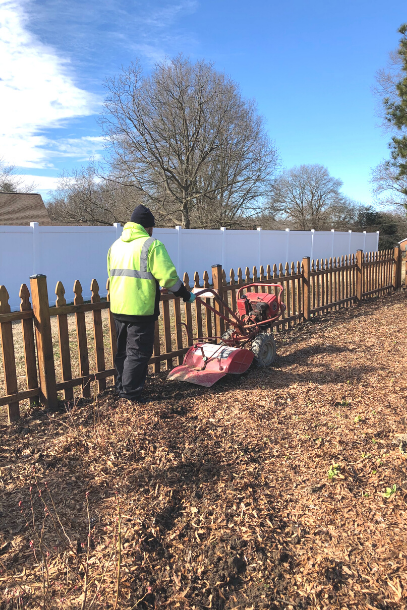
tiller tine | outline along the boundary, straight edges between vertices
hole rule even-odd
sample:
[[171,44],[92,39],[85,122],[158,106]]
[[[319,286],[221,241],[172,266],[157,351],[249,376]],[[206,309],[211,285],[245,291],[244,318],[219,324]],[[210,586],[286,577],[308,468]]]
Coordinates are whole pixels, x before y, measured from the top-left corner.
[[241,374],[248,370],[254,358],[254,353],[248,350],[236,348],[223,345],[217,345],[206,343],[199,343],[189,349],[184,359],[183,365],[174,368],[168,375],[169,380],[185,381],[206,387],[210,387],[217,381],[223,377],[228,373],[235,374]]

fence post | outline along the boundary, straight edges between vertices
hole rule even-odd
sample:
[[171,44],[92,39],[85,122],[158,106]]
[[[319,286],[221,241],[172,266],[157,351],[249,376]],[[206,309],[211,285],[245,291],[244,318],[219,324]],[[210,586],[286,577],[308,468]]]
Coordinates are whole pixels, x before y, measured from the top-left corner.
[[55,372],[49,306],[46,276],[41,274],[30,276],[30,281],[32,304],[36,334],[37,352],[40,383],[40,397],[44,404],[49,408],[56,408],[58,401],[57,396]]
[[220,227],[221,235],[221,260],[222,268],[225,268],[226,264],[226,227]]
[[314,256],[314,241],[315,229],[311,229],[311,245],[310,260],[313,260]]
[[114,228],[115,226],[116,240],[119,239],[122,233],[122,227],[121,223],[113,223]]
[[34,274],[38,273],[39,269],[39,250],[40,246],[39,239],[39,222],[29,222],[32,229],[33,259],[33,268],[32,273]]
[[305,321],[310,321],[310,257],[304,257],[302,260],[302,283],[303,305],[303,317]]
[[393,277],[393,286],[394,290],[398,290],[401,286],[401,257],[400,246],[396,246],[394,249],[394,254]]
[[181,248],[181,231],[182,227],[180,226],[175,226],[175,228],[177,232],[177,265],[176,267],[179,277],[182,277],[183,270],[181,268],[181,259],[182,255]]
[[285,229],[286,235],[286,259],[285,263],[289,262],[289,257],[290,239],[290,229],[288,228]]
[[261,227],[257,227],[258,235],[258,262],[259,270],[262,264],[262,229]]
[[[223,272],[222,265],[218,264],[212,266],[212,281],[214,290],[216,290],[220,298],[223,299],[223,281],[222,283]],[[215,335],[220,337],[224,332],[224,320],[215,314]],[[223,309],[219,302],[216,299],[214,305],[215,310],[223,314]]]
[[363,287],[363,250],[357,250],[356,257],[357,268],[356,269],[356,298],[359,305],[362,301]]

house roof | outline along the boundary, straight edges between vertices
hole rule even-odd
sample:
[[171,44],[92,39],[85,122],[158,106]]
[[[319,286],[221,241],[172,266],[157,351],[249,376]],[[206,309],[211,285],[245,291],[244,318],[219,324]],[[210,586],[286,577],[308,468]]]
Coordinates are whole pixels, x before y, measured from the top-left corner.
[[53,225],[50,219],[42,198],[40,194],[26,193],[4,193],[0,192],[0,225],[13,225],[15,226],[28,225],[32,222],[37,222],[42,225]]

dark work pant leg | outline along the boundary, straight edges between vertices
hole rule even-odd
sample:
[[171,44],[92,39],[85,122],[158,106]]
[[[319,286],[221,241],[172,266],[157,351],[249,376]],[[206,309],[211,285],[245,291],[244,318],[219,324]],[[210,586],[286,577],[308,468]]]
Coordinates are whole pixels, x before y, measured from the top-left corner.
[[122,384],[121,396],[131,399],[135,399],[140,396],[144,386],[148,369],[148,363],[153,353],[155,322],[145,322],[141,323],[127,323],[127,332],[126,357],[124,361],[121,380]]
[[118,321],[119,320],[114,319],[115,326],[117,339],[116,342],[117,351],[114,360],[114,362],[117,373],[115,385],[118,392],[121,393],[123,390],[122,385],[122,381],[124,362],[126,358],[127,332],[127,323]]

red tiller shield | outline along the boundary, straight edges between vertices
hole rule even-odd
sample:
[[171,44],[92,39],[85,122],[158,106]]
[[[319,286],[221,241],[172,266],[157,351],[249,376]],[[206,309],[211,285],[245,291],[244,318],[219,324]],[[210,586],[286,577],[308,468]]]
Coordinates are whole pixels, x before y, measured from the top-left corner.
[[199,343],[189,349],[184,359],[183,365],[174,368],[168,375],[169,380],[187,381],[191,383],[207,387],[210,387],[217,381],[228,373],[235,374],[243,374],[250,366],[254,357],[253,353],[249,350],[230,347],[222,345],[217,345],[206,343]]

